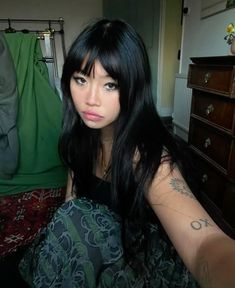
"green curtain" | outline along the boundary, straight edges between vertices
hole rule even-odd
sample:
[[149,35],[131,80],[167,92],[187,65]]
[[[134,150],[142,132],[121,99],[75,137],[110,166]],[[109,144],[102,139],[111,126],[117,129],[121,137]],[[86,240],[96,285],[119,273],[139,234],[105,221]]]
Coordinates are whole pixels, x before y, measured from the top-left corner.
[[9,180],[0,179],[0,195],[8,195],[32,190],[38,188],[53,188],[62,187],[66,185],[67,172],[60,159],[58,153],[58,140],[60,131],[62,115],[62,104],[57,92],[52,87],[49,82],[49,77],[46,65],[43,61],[40,61],[43,57],[40,43],[35,34],[29,33],[25,34],[20,32],[18,33],[5,33],[4,35],[12,55],[15,66],[17,77],[17,83],[19,94],[19,101],[17,125],[20,143],[19,158],[19,162],[17,171],[13,178]]

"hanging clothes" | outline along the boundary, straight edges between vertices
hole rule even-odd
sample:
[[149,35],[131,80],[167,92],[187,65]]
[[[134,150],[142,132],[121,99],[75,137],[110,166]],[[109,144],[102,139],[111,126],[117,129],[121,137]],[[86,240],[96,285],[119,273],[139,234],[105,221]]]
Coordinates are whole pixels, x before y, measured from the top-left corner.
[[6,43],[3,33],[0,33],[0,178],[11,179],[17,168],[18,160],[19,142],[18,137],[16,123],[18,107],[18,95],[15,69],[11,54]]
[[29,191],[38,188],[54,188],[61,187],[66,185],[67,172],[59,157],[58,150],[58,142],[61,125],[62,113],[62,104],[57,92],[50,86],[48,71],[46,65],[42,60],[43,56],[39,41],[35,34],[18,32],[19,33],[8,33],[4,34],[6,40],[12,55],[15,66],[17,77],[17,83],[19,94],[19,106],[17,124],[20,142],[19,164],[17,172],[11,180],[0,179],[0,195],[6,195]]

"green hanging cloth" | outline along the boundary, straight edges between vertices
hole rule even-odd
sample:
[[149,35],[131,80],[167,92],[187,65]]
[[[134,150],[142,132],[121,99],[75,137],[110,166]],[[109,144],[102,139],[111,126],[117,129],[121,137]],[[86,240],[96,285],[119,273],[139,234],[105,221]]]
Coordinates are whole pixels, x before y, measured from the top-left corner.
[[17,83],[19,94],[19,101],[17,125],[19,136],[20,145],[19,154],[19,163],[17,171],[13,178],[9,180],[0,179],[0,196],[24,192],[39,188],[55,188],[62,187],[66,185],[67,172],[59,157],[58,150],[58,142],[61,125],[62,115],[62,104],[58,94],[50,85],[48,71],[45,63],[41,61],[43,57],[39,40],[37,39],[35,34],[27,34],[21,33],[9,33],[4,35],[11,52],[17,75]]

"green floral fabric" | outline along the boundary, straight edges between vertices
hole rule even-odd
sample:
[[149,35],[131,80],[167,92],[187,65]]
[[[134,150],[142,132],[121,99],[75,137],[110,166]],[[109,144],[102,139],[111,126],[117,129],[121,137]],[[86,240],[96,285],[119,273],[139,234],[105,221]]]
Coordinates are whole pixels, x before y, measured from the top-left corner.
[[62,205],[57,211],[54,217],[46,229],[43,230],[20,263],[20,271],[25,280],[29,283],[31,287],[57,287],[72,288],[81,287],[92,288],[96,287],[101,288],[141,288],[146,287],[163,288],[167,287],[174,288],[194,288],[198,286],[192,276],[183,264],[175,250],[161,235],[158,225],[146,224],[146,228],[148,231],[148,236],[147,246],[144,245],[145,242],[137,226],[132,223],[127,223],[127,232],[126,243],[130,253],[134,257],[127,263],[122,244],[122,223],[119,217],[105,206],[84,198],[70,201]]

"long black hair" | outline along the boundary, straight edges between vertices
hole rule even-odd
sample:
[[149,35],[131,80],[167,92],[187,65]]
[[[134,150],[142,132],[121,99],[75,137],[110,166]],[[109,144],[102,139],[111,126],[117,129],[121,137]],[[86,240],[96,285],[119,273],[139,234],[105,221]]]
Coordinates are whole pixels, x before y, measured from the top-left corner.
[[[79,196],[85,196],[89,188],[90,180],[94,171],[94,164],[97,159],[100,136],[99,130],[89,128],[85,126],[76,110],[71,97],[70,88],[70,79],[75,71],[80,71],[85,59],[85,65],[82,69],[88,75],[91,71],[95,60],[99,60],[101,64],[110,76],[118,82],[120,97],[120,113],[115,124],[111,163],[112,197],[123,217],[138,218],[142,224],[145,220],[145,211],[148,207],[145,198],[145,194],[161,162],[164,148],[170,156],[171,164],[176,163],[182,168],[180,152],[178,145],[163,124],[156,110],[151,89],[151,75],[149,61],[144,43],[136,31],[128,24],[120,20],[101,19],[90,24],[84,29],[73,43],[68,53],[63,69],[62,80],[63,102],[64,107],[62,132],[60,142],[60,152],[63,159],[73,173],[73,184]],[[132,164],[137,151],[138,157],[136,167]]]

